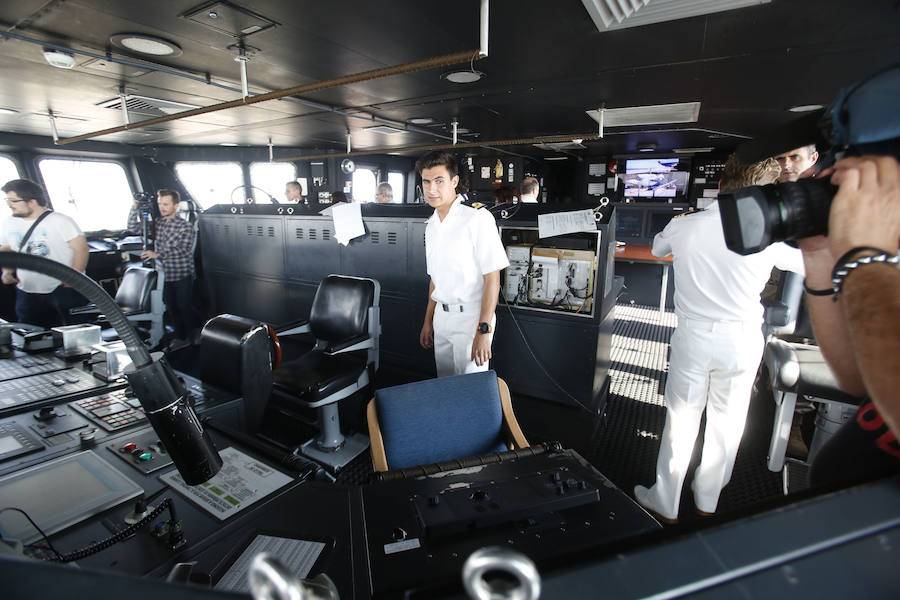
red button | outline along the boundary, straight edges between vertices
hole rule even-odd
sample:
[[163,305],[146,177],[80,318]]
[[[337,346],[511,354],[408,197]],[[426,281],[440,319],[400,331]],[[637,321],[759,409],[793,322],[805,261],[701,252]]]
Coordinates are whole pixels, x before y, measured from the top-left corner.
[[120,451],[124,453],[129,453],[133,451],[137,448],[136,444],[132,442],[130,442],[123,445],[120,449]]

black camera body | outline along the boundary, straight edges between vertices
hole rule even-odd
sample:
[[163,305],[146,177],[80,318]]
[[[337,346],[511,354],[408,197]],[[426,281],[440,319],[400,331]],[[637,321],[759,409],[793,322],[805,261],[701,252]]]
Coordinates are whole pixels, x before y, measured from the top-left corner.
[[[773,243],[827,234],[831,203],[837,190],[826,177],[744,188],[719,194],[718,203],[726,246],[739,255],[755,254]],[[823,141],[830,143],[831,149],[818,164],[819,169],[832,164],[836,158],[855,155],[891,155],[900,160],[900,112],[897,108],[896,98],[900,97],[900,65],[895,65],[841,92],[834,102],[817,121],[807,121],[815,127],[804,137],[799,133],[781,151]],[[761,160],[775,153],[754,156],[750,162]]]
[[138,206],[138,211],[141,213],[152,213],[155,204],[154,202],[154,198],[151,194],[144,192],[136,192],[133,197]]

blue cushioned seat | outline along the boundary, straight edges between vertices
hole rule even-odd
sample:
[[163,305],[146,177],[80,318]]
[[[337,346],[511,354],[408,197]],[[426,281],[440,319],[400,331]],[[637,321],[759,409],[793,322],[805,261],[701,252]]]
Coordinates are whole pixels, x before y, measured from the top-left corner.
[[[387,470],[378,466],[376,444],[379,437],[383,442],[383,450],[387,468],[396,469],[509,450],[508,437],[513,432],[516,447],[527,447],[509,404],[508,387],[491,371],[428,380],[377,390],[369,408],[369,425],[376,470]],[[501,389],[506,395],[505,401],[501,400]]]

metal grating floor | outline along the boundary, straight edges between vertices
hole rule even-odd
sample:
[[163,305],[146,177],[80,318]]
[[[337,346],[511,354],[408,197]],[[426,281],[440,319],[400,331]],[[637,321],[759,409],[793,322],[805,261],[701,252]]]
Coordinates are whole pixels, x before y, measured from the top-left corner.
[[[664,393],[668,362],[669,341],[678,319],[672,311],[661,316],[657,308],[632,305],[617,305],[612,347],[612,362],[610,394],[607,405],[607,424],[595,437],[586,458],[629,495],[636,484],[651,485],[655,478],[655,464],[665,420]],[[771,399],[754,391],[747,423],[731,481],[725,488],[720,498],[718,514],[742,512],[751,507],[783,496],[780,474],[767,471],[766,457],[774,410]],[[697,521],[689,489],[691,478],[689,474],[684,486],[681,513],[682,522]],[[702,434],[696,444],[689,473],[698,465]]]

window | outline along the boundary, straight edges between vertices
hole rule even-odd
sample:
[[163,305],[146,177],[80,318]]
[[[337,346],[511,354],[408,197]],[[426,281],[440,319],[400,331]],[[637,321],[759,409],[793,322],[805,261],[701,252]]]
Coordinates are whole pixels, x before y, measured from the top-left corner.
[[6,182],[21,178],[16,164],[12,160],[4,156],[0,156],[0,186],[4,185]]
[[38,165],[54,210],[72,217],[83,231],[120,230],[125,228],[133,199],[133,193],[123,166],[117,162],[105,161],[46,158],[40,160]]
[[352,193],[353,201],[365,203],[375,201],[375,197],[377,186],[376,171],[372,169],[364,167],[357,167],[352,176]]
[[244,203],[243,176],[241,165],[236,162],[179,162],[174,166],[177,176],[197,205],[202,209],[209,206],[222,203]]
[[[289,181],[296,181],[296,167],[290,163],[274,163],[264,162],[262,163],[251,163],[250,168],[251,191],[257,203],[270,203],[270,196],[280,202],[285,202],[285,184]],[[301,184],[304,194],[309,190]]]
[[391,185],[393,194],[393,203],[403,203],[405,196],[405,185],[406,179],[404,173],[400,172],[389,172],[388,177],[388,183]]

